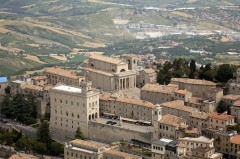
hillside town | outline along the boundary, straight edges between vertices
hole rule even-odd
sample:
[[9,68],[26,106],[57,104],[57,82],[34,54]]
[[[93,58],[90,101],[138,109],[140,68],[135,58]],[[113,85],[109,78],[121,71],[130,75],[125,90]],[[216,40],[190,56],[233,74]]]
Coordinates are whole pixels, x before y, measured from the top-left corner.
[[[22,76],[16,80],[8,81],[7,77],[0,77],[0,84],[1,102],[6,95],[4,90],[10,85],[10,95],[13,97],[19,94],[25,97],[31,94],[35,98],[37,105],[37,117],[40,118],[46,114],[50,114],[49,128],[52,139],[64,144],[64,159],[71,159],[81,158],[90,159],[106,159],[111,158],[118,159],[138,159],[142,158],[153,159],[170,159],[174,158],[185,159],[211,158],[218,159],[227,158],[236,159],[240,158],[240,136],[236,130],[229,129],[240,122],[240,68],[237,69],[236,75],[236,79],[232,79],[227,83],[228,87],[226,95],[222,88],[218,87],[216,83],[206,80],[183,78],[172,78],[168,85],[161,85],[157,83],[157,71],[153,68],[144,68],[139,66],[139,60],[137,55],[129,54],[122,58],[110,57],[102,55],[91,55],[81,68],[82,75],[78,76],[73,72],[57,67],[46,68],[43,74],[31,77],[27,76]],[[230,112],[217,113],[216,109],[222,101],[230,105]],[[74,139],[75,133],[79,129],[86,139]]]
[[[81,74],[80,76],[73,72],[59,67],[52,67],[46,68],[42,74],[35,76],[22,76],[15,80],[10,80],[6,77],[0,77],[0,93],[2,102],[7,95],[13,97],[20,94],[24,98],[32,94],[36,103],[37,118],[40,119],[49,113],[49,129],[52,139],[60,143],[64,144],[64,159],[171,159],[175,158],[182,159],[221,159],[225,158],[230,159],[240,159],[240,134],[232,128],[240,123],[240,67],[236,72],[236,79],[232,79],[227,82],[227,91],[226,92],[214,82],[200,79],[180,78],[172,78],[169,84],[161,85],[157,83],[157,70],[153,67],[144,68],[139,65],[139,59],[137,55],[129,54],[121,58],[111,57],[103,55],[92,55],[86,60],[81,68]],[[29,129],[24,129],[24,125],[16,126],[13,121],[8,123],[1,122],[1,127],[17,127],[22,133],[30,138],[34,138]],[[9,159],[28,158],[35,158],[30,154],[15,153]],[[229,105],[230,111],[220,113],[216,110],[223,102]],[[80,138],[76,138],[77,130],[84,137]],[[8,95],[5,88],[11,88]]]

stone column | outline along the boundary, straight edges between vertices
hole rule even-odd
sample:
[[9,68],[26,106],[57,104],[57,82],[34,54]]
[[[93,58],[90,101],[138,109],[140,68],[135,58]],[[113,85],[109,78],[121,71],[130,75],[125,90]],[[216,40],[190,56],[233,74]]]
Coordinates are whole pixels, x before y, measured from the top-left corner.
[[127,89],[127,80],[128,79],[124,78],[124,82],[125,80],[124,85],[125,88],[123,89]]
[[120,90],[120,79],[118,77],[118,84],[117,89]]
[[121,79],[121,91],[123,88],[123,79]]
[[136,76],[134,76],[134,84],[133,86],[135,89],[136,85]]

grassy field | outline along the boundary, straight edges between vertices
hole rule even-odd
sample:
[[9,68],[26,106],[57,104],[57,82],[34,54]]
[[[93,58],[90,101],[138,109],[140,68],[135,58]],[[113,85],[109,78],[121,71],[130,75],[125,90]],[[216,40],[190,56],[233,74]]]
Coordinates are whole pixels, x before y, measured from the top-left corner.
[[[146,41],[138,41],[123,28],[123,24],[130,23],[151,23],[157,25],[170,25],[179,24],[183,23],[175,18],[183,19],[186,25],[195,25],[200,29],[206,29],[211,28],[217,30],[225,30],[229,29],[214,22],[204,21],[196,21],[196,15],[181,11],[175,11],[170,13],[160,12],[143,11],[142,7],[150,6],[175,8],[173,7],[208,6],[215,6],[223,4],[217,0],[205,1],[167,0],[133,0],[129,1],[121,0],[90,0],[86,1],[72,0],[23,0],[25,1],[14,0],[8,1],[4,0],[0,0],[0,74],[11,75],[19,71],[27,69],[32,69],[38,67],[68,64],[68,60],[75,64],[76,63],[80,64],[87,57],[76,53],[81,52],[102,52],[107,54],[136,53],[149,53],[149,48],[156,45],[160,42],[156,39],[153,43]],[[224,3],[229,4],[240,4],[239,0],[225,0]],[[228,43],[232,42],[231,39],[227,39],[226,37],[222,37],[220,42]],[[212,42],[218,42],[213,39],[202,43],[207,45]],[[154,53],[158,55],[158,49]],[[50,56],[50,54],[56,54],[56,56]],[[216,59],[222,60],[222,58],[216,57]],[[186,56],[184,51],[182,56]],[[195,42],[201,46],[202,44]]]

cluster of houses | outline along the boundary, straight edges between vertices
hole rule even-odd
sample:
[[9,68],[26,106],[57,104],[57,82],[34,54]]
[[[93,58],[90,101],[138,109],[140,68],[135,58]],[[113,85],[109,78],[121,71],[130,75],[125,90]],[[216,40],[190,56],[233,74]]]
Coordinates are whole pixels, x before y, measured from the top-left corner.
[[[236,79],[228,82],[228,86],[229,90],[227,95],[223,95],[223,90],[214,83],[210,81],[194,79],[180,78],[172,78],[170,84],[166,85],[160,85],[156,83],[157,74],[154,69],[150,68],[140,69],[138,66],[138,58],[134,55],[126,55],[124,59],[109,57],[101,55],[92,55],[84,64],[82,68],[82,76],[78,76],[72,72],[58,67],[46,68],[42,75],[29,78],[24,76],[21,79],[10,82],[11,90],[11,94],[15,95],[19,93],[25,96],[31,94],[35,96],[38,104],[38,116],[40,117],[47,113],[51,114],[49,124],[50,132],[53,138],[66,142],[64,154],[65,159],[139,159],[143,157],[130,151],[126,152],[121,152],[121,147],[113,144],[123,140],[150,149],[152,153],[150,158],[155,159],[167,159],[176,158],[183,159],[187,158],[192,159],[207,158],[220,159],[225,157],[234,159],[240,158],[240,135],[235,131],[229,128],[240,122],[240,67],[236,73]],[[224,113],[217,113],[216,108],[222,100],[230,105],[230,114]],[[78,128],[89,140],[85,141],[81,140],[73,140],[75,133]],[[7,87],[8,83],[7,79],[0,78],[0,92],[4,94],[3,90]],[[133,90],[139,90],[139,96],[133,95],[123,92],[130,92]]]

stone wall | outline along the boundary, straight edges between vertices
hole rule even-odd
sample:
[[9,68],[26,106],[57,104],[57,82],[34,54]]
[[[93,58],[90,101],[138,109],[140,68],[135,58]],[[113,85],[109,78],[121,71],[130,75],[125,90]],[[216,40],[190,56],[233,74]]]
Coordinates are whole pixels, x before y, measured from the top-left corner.
[[89,121],[89,138],[100,142],[109,143],[116,142],[122,140],[130,141],[133,139],[148,143],[151,143],[151,139],[152,133],[145,133],[131,130],[122,128],[120,127],[98,123],[91,121]]

